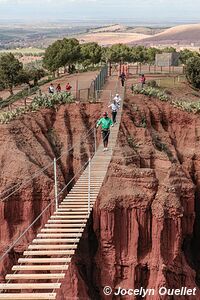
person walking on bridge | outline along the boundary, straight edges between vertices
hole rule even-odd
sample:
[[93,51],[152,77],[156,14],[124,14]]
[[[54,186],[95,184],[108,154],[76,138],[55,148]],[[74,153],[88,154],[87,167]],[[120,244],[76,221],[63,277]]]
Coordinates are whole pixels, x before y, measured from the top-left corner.
[[116,122],[117,111],[119,110],[119,104],[117,104],[117,103],[114,99],[113,103],[108,106],[110,109],[111,107],[112,113],[112,119],[114,125]]
[[102,132],[102,136],[104,148],[103,151],[107,151],[108,150],[107,146],[108,148],[108,141],[110,133],[110,127],[113,127],[113,123],[111,119],[108,117],[108,113],[104,111],[103,118],[101,118],[98,122],[96,127],[98,128],[101,124]]

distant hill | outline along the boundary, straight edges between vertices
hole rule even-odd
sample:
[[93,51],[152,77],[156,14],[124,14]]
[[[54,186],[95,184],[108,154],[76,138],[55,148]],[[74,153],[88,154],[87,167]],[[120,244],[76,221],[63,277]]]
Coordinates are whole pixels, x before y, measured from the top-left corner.
[[139,44],[155,44],[153,45],[160,44],[174,44],[189,45],[193,43],[198,44],[200,45],[200,24],[190,24],[186,25],[183,25],[177,26],[167,29],[164,31],[160,33],[150,37],[140,40]]

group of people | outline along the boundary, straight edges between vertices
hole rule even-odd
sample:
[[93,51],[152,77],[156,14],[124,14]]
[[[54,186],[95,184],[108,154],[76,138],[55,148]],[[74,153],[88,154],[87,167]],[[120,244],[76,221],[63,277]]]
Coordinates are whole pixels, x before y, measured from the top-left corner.
[[[56,91],[56,93],[60,93],[62,90],[60,83],[57,84],[56,89],[53,84],[54,83],[51,83],[48,89],[49,93],[50,94],[54,94]],[[70,93],[70,92],[72,88],[72,87],[69,83],[69,81],[66,85],[65,90],[66,92]]]
[[[108,117],[108,113],[106,112],[104,112],[103,116],[97,123],[97,128],[101,125],[102,132],[102,136],[104,147],[103,151],[107,151],[108,149],[108,141],[110,133],[110,127],[113,127],[116,122],[117,113],[120,108],[120,106],[121,98],[119,94],[116,94],[114,98],[113,97],[113,102],[107,107],[110,108],[111,108],[112,119]],[[140,74],[139,83],[141,84],[141,88],[143,88],[146,83],[146,79],[144,74]],[[126,78],[126,76],[123,72],[120,76],[122,86],[124,86]]]
[[110,133],[110,127],[113,127],[116,122],[117,113],[120,108],[120,106],[121,98],[119,94],[116,94],[114,98],[113,97],[113,102],[107,107],[110,108],[111,108],[112,118],[112,119],[108,117],[108,113],[106,112],[104,112],[103,117],[97,123],[97,128],[101,125],[102,132],[102,136],[104,147],[103,151],[107,151],[108,149],[108,141]]

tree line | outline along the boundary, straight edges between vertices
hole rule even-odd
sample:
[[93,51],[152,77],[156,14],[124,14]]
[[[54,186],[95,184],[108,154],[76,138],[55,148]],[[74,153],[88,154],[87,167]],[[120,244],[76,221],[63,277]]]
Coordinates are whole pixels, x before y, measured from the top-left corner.
[[[74,38],[64,39],[56,41],[46,49],[43,58],[43,67],[38,68],[31,66],[24,66],[12,53],[2,54],[0,57],[0,88],[8,88],[11,94],[13,94],[13,87],[19,84],[26,83],[31,86],[30,84],[37,85],[38,81],[49,72],[53,74],[58,73],[60,68],[63,68],[70,73],[74,72],[76,68],[76,64],[81,64],[85,69],[89,66],[94,66],[101,63],[117,63],[121,62],[149,64],[152,65],[155,63],[156,54],[167,52],[176,52],[176,49],[172,47],[167,47],[161,50],[153,47],[135,46],[133,47],[122,44],[116,44],[109,47],[102,47],[95,42],[80,44],[78,40]],[[181,63],[186,65],[186,75],[190,83],[200,89],[200,55],[198,52],[187,50],[181,50],[179,59]]]

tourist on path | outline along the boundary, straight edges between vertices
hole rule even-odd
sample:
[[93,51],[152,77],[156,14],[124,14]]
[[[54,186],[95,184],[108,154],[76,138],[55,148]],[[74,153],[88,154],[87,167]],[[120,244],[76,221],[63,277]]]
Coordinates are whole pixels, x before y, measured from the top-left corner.
[[115,100],[114,99],[113,103],[108,106],[110,109],[111,107],[112,113],[112,119],[114,125],[116,122],[117,111],[119,110],[119,106]]
[[56,92],[59,93],[61,92],[61,85],[59,83],[56,88]]
[[120,76],[119,76],[121,80],[122,87],[124,87],[125,79],[126,81],[126,76],[124,72],[122,72]]
[[54,94],[55,88],[54,90],[54,85],[51,83],[48,89],[50,94]]
[[145,78],[144,74],[141,74],[140,80],[141,86],[142,90],[143,89],[146,82],[146,78]]
[[69,83],[67,83],[66,88],[66,92],[70,92],[72,87]]
[[104,147],[103,151],[107,151],[108,150],[107,146],[108,148],[108,141],[110,133],[110,129],[111,125],[113,128],[113,123],[111,119],[108,117],[108,113],[106,112],[104,112],[103,116],[104,117],[100,119],[97,124],[97,129],[101,124],[102,132],[102,136]]

